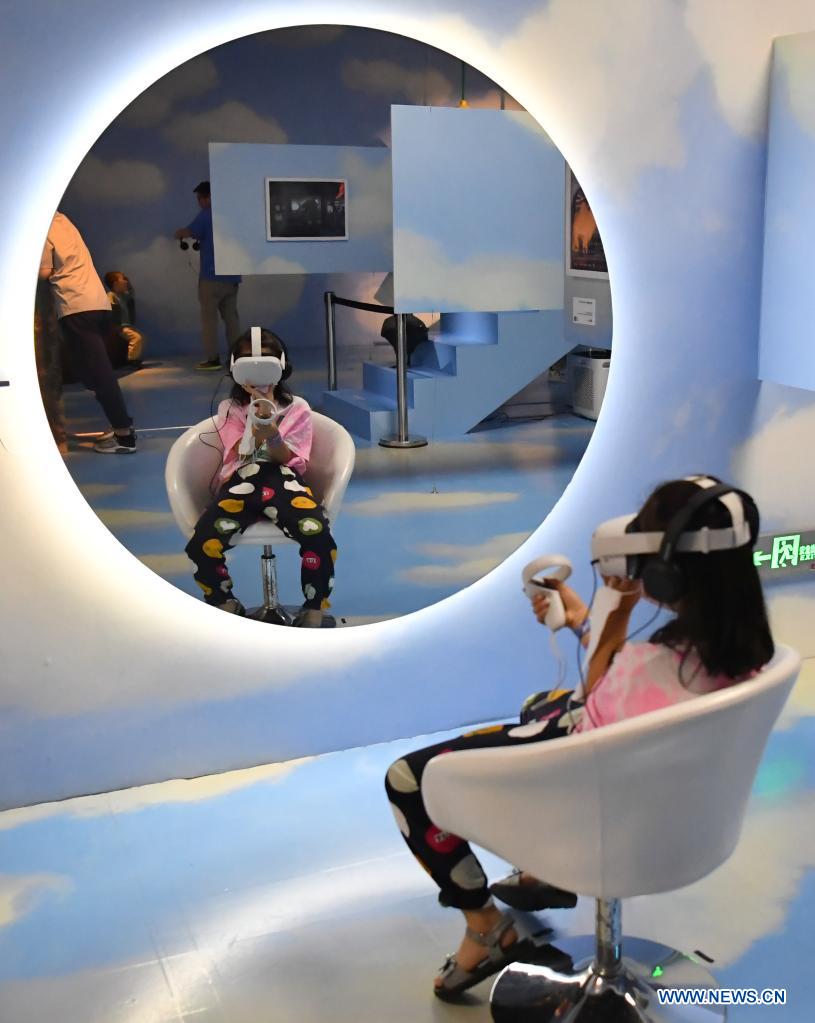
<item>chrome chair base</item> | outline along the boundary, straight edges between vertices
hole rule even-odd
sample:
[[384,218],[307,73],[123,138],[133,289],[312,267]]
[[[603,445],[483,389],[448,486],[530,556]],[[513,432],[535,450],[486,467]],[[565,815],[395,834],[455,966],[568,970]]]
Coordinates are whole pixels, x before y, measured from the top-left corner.
[[694,988],[718,988],[716,980],[696,959],[663,945],[639,939],[625,938],[620,972],[615,977],[603,977],[592,970],[596,938],[587,936],[558,942],[556,948],[572,959],[572,969],[556,970],[546,966],[516,962],[507,967],[498,977],[491,992],[492,1017],[495,1023],[621,1023],[719,1023],[727,1018],[726,1006],[685,1004],[659,1005],[659,989]]
[[[297,615],[301,610],[300,606],[282,605],[267,607],[262,605],[247,611],[247,617],[257,621],[286,626],[292,626]],[[334,628],[338,626],[335,616],[324,613],[321,628]]]
[[272,606],[261,606],[247,611],[247,617],[257,621],[273,624],[287,626],[291,626],[295,617],[287,611],[282,605]]

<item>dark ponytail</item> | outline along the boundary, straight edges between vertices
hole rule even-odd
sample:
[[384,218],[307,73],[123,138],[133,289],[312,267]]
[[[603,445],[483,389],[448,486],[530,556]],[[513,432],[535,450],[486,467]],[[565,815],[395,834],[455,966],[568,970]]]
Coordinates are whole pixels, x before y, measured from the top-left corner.
[[[675,607],[676,617],[655,632],[651,640],[687,654],[694,650],[708,674],[737,678],[758,670],[770,660],[774,651],[761,584],[753,559],[753,548],[759,527],[758,509],[752,499],[746,496],[742,498],[753,541],[737,549],[703,553],[683,552],[675,554],[675,561],[682,571],[685,591]],[[647,500],[636,519],[637,528],[642,531],[661,531],[698,490],[698,486],[689,480],[677,480],[658,487]],[[701,507],[688,524],[689,529],[730,527],[730,513],[720,501],[711,501]]]

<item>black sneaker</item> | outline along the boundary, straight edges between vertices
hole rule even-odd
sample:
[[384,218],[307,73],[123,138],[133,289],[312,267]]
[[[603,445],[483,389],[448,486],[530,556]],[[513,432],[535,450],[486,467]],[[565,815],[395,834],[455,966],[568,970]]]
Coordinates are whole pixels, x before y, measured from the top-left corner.
[[118,436],[113,432],[103,435],[94,445],[94,452],[106,454],[133,453],[136,451],[136,433],[132,429],[129,434],[122,436]]
[[215,359],[213,360],[206,360],[197,364],[195,368],[201,371],[218,371],[222,366],[220,359]]

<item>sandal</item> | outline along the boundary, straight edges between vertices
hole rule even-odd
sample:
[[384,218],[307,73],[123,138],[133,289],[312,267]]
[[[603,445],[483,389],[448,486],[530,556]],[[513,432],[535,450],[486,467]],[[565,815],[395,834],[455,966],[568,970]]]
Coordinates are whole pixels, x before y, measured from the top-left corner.
[[577,902],[576,894],[548,884],[542,881],[526,884],[521,883],[522,870],[516,868],[511,874],[501,880],[490,885],[490,893],[501,902],[519,911],[532,912],[546,909],[573,908]]
[[526,943],[519,938],[506,948],[501,946],[501,940],[504,934],[515,925],[511,916],[504,916],[495,926],[485,933],[479,933],[467,927],[466,936],[487,950],[485,957],[471,970],[467,971],[459,966],[455,955],[449,955],[439,973],[442,983],[434,988],[435,995],[446,1002],[456,1001],[462,993],[488,977],[496,973],[515,960]]

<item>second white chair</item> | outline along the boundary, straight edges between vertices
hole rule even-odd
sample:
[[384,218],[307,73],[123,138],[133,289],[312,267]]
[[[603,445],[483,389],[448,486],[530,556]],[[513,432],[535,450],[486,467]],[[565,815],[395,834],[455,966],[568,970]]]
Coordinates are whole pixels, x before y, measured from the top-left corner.
[[[200,516],[213,496],[212,488],[222,461],[222,449],[211,417],[186,430],[172,445],[165,468],[165,483],[172,512],[181,532],[189,539]],[[351,435],[339,424],[318,412],[312,412],[313,436],[311,456],[305,479],[322,505],[332,526],[335,522],[355,463],[355,448]],[[277,583],[274,546],[296,543],[270,522],[253,524],[236,539],[235,545],[262,545],[261,565],[263,588],[263,604],[250,614],[256,619],[277,624],[291,625],[292,615],[280,604]],[[328,625],[334,621],[326,616]]]

